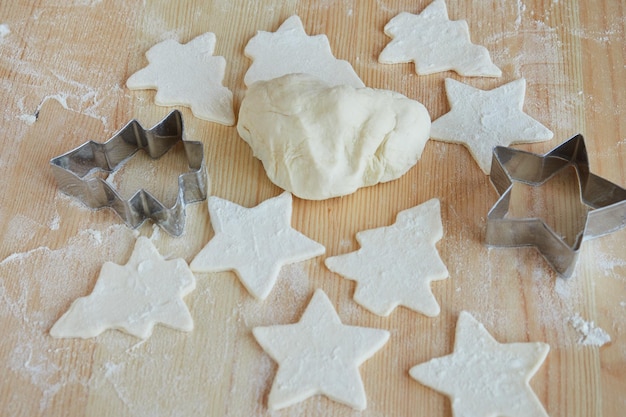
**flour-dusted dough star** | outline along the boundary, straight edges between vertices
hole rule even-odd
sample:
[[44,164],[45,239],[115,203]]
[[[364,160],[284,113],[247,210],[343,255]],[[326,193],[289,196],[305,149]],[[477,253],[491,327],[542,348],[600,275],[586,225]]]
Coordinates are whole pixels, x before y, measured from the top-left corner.
[[212,55],[215,49],[216,37],[213,33],[207,32],[182,45],[171,39],[158,43],[145,53],[150,65],[134,73],[126,82],[127,87],[134,90],[139,89],[156,89],[155,101],[156,105],[169,106],[181,105],[190,107],[195,116],[202,119],[230,126],[234,125],[235,119],[233,108],[233,95],[231,91],[222,85],[226,64],[224,57]]
[[481,90],[451,79],[445,79],[446,91],[451,110],[432,123],[430,135],[432,139],[442,141],[462,144],[467,147],[478,164],[486,175],[490,172],[493,150],[494,146],[508,146],[515,143],[530,143],[550,140],[554,133],[540,123],[522,111],[526,87],[526,81],[522,78],[488,91]]
[[399,213],[396,222],[391,226],[368,230],[357,233],[356,238],[362,247],[358,251],[325,259],[325,264],[332,271],[357,282],[354,298],[356,302],[378,315],[388,316],[399,304],[429,316],[439,315],[440,308],[430,289],[430,283],[435,280],[441,280],[448,277],[448,271],[438,255],[435,245],[443,236],[443,229],[440,213],[439,199],[432,199],[427,202]]
[[468,25],[465,20],[449,21],[445,0],[435,0],[418,15],[403,12],[390,20],[384,29],[385,34],[392,38],[391,42],[385,47],[379,56],[379,62],[387,64],[403,63],[414,61],[417,74],[425,75],[449,70],[453,70],[463,76],[500,77],[502,73],[500,69],[492,63],[487,48],[471,43]]
[[284,22],[276,32],[259,31],[248,43],[243,53],[254,61],[243,78],[247,87],[259,80],[270,80],[287,74],[306,73],[317,77],[332,85],[348,84],[354,87],[364,87],[364,84],[347,61],[337,59],[333,56],[328,39],[325,35],[310,36],[306,34],[301,20],[297,15],[293,15]]
[[359,410],[366,409],[366,395],[358,367],[384,346],[389,337],[389,332],[385,330],[346,325],[342,324],[328,297],[322,290],[317,289],[299,322],[295,324],[253,328],[253,334],[260,345],[279,365],[269,396],[268,405],[270,409],[281,409],[305,400],[312,396],[321,394]]
[[92,293],[73,302],[69,309],[54,325],[50,331],[51,336],[58,338],[93,338],[108,329],[118,329],[140,338],[146,339],[151,335],[154,325],[160,323],[174,329],[189,331],[193,330],[193,320],[186,305],[181,299],[195,289],[196,283],[195,278],[184,259],[166,260],[162,257],[149,239],[145,237],[139,237],[129,260],[126,265],[121,266],[110,262],[104,264]]
[[291,227],[292,203],[292,195],[285,191],[283,194],[265,201],[253,208],[246,208],[215,196],[209,197],[208,204],[211,221],[215,235],[192,261],[190,267],[195,272],[216,272],[234,270],[247,290],[255,297],[262,300],[268,296],[272,289],[283,265],[303,261],[324,254],[326,248]]
[[495,417],[499,416],[516,417],[547,417],[547,413],[529,385],[530,379],[536,372],[548,354],[549,345],[540,342],[499,344],[487,331],[482,324],[477,321],[467,312],[461,312],[457,323],[454,350],[452,354],[431,360],[410,369],[410,375],[419,382],[449,396],[451,400],[454,417]]

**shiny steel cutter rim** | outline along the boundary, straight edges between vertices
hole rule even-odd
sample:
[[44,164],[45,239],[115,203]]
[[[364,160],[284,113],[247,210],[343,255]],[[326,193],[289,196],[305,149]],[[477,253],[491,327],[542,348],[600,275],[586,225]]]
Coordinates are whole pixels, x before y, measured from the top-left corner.
[[[61,191],[68,195],[78,198],[82,203],[93,209],[112,208],[130,228],[137,228],[149,218],[173,236],[180,236],[184,230],[186,205],[206,199],[209,186],[209,181],[204,161],[203,143],[184,140],[182,114],[176,109],[151,129],[145,130],[135,118],[104,143],[90,141],[64,154],[50,160],[52,170]],[[176,202],[172,207],[167,207],[146,190],[140,188],[129,200],[124,199],[112,185],[101,178],[90,176],[92,172],[100,170],[109,173],[115,172],[139,150],[144,150],[152,159],[158,159],[179,142],[182,142],[190,171],[178,176],[178,190]]]
[[[557,273],[566,278],[572,276],[582,242],[597,237],[616,231],[626,226],[626,189],[619,186],[590,172],[588,156],[583,136],[579,134],[571,138],[544,155],[535,154],[508,147],[494,147],[490,180],[501,197],[487,214],[486,243],[491,246],[513,247],[518,246],[535,246]],[[573,246],[567,243],[540,218],[506,218],[509,208],[511,191],[514,181],[536,186],[543,184],[559,172],[569,167],[574,167],[578,178],[581,202],[589,208]]]

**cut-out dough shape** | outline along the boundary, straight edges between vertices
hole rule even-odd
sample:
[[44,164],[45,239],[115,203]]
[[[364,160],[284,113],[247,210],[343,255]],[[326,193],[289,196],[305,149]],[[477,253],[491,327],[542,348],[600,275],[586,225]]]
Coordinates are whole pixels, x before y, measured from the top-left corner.
[[183,259],[164,260],[149,238],[139,236],[127,265],[122,266],[109,262],[104,263],[94,289],[90,295],[75,300],[68,310],[51,328],[50,335],[56,338],[93,338],[108,329],[118,329],[145,340],[151,335],[154,325],[159,323],[177,330],[189,331],[193,330],[193,320],[182,298],[195,289],[196,283],[195,277]]
[[453,415],[457,417],[473,416],[478,417],[494,417],[498,416],[521,417],[548,417],[547,413],[529,385],[529,381],[541,365],[549,352],[549,345],[540,342],[528,343],[498,343],[477,320],[467,312],[461,312],[457,323],[454,350],[452,354],[431,360],[411,368],[410,375],[419,382],[449,396],[451,400]]
[[274,79],[287,74],[306,73],[317,77],[332,85],[348,84],[354,87],[364,87],[364,84],[347,61],[337,59],[333,56],[328,39],[326,35],[319,35],[311,36],[307,35],[300,19],[296,14],[284,21],[276,32],[259,31],[248,43],[245,48],[244,54],[254,61],[243,78],[247,87],[257,81]]
[[440,213],[439,199],[432,199],[425,203],[398,213],[396,222],[391,226],[363,231],[356,234],[356,239],[362,247],[358,251],[325,259],[325,264],[332,271],[357,282],[354,298],[356,302],[376,314],[387,317],[399,304],[429,316],[439,315],[440,308],[430,289],[430,283],[435,280],[441,280],[448,277],[448,271],[438,255],[435,245],[443,236],[443,228]]
[[163,106],[170,106],[181,105],[190,107],[194,116],[206,120],[230,126],[234,125],[235,121],[233,106],[233,95],[230,90],[222,85],[226,66],[226,58],[219,56],[213,56],[216,42],[215,34],[207,32],[182,45],[175,40],[169,39],[155,45],[145,53],[150,65],[135,73],[127,80],[126,84],[129,89],[156,89],[155,104]]
[[292,203],[292,195],[285,191],[283,194],[265,201],[253,208],[246,208],[215,196],[209,197],[208,204],[211,221],[215,235],[192,261],[190,267],[195,272],[216,272],[234,270],[242,283],[253,296],[262,300],[268,296],[272,289],[283,265],[302,261],[325,254],[325,247],[310,239],[291,227]]
[[253,328],[253,334],[260,345],[279,365],[269,396],[268,405],[270,409],[281,409],[320,394],[359,410],[365,409],[367,401],[365,391],[358,367],[384,346],[389,337],[389,332],[385,330],[345,325],[341,321],[325,293],[318,288],[298,323],[294,324]]
[[446,91],[451,110],[432,123],[430,135],[432,139],[442,141],[462,144],[467,147],[478,164],[485,174],[489,174],[491,167],[493,148],[497,146],[509,146],[516,143],[531,143],[549,140],[553,137],[553,132],[522,111],[526,87],[526,81],[522,78],[488,91],[481,90],[451,79],[445,79]]
[[465,20],[453,21],[449,20],[445,0],[435,0],[418,15],[403,12],[391,19],[384,28],[385,34],[392,38],[391,42],[385,47],[379,56],[379,62],[386,64],[404,63],[414,61],[417,74],[425,75],[449,70],[453,70],[463,76],[501,77],[501,71],[491,60],[487,48],[471,43],[468,24]]

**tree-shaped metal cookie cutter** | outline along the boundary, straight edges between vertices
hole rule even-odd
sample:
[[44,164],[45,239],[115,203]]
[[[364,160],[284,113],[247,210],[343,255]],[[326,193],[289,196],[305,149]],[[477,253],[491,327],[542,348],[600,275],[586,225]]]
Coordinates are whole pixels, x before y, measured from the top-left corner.
[[[90,141],[67,153],[51,159],[50,164],[61,191],[80,200],[89,207],[95,209],[110,207],[120,216],[129,227],[136,228],[146,220],[151,219],[169,233],[177,237],[183,233],[185,220],[185,208],[187,204],[205,200],[208,192],[208,178],[204,162],[203,146],[201,142],[183,140],[183,125],[181,113],[175,110],[149,130],[145,130],[135,119],[131,121],[111,138],[103,143]],[[175,203],[170,209],[144,189],[139,190],[128,200],[122,198],[112,185],[101,178],[87,176],[94,171],[100,170],[110,173],[115,171],[142,148],[153,159],[159,158],[179,142],[183,143],[190,171],[178,176],[178,195]]]
[[[489,212],[487,218],[486,244],[494,246],[535,246],[552,266],[559,275],[570,278],[574,270],[580,247],[583,241],[608,234],[626,226],[626,190],[590,172],[588,157],[583,137],[580,133],[544,155],[539,155],[507,147],[494,147],[490,178],[493,185],[501,196]],[[574,167],[578,176],[581,202],[589,208],[581,222],[584,226],[578,231],[574,244],[570,245],[541,219],[533,218],[507,218],[513,181],[539,186],[559,172],[568,167]]]

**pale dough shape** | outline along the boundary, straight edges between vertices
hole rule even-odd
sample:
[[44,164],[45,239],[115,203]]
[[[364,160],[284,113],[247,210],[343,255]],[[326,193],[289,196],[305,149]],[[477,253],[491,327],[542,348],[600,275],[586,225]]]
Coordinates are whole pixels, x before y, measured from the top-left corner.
[[268,176],[273,183],[301,198],[318,200],[350,194],[359,188],[397,179],[417,163],[429,137],[430,127],[430,116],[423,105],[396,92],[366,88],[354,88],[348,85],[332,86],[309,74],[290,74],[267,81],[259,81],[249,88],[241,104],[237,129],[240,135],[251,147],[255,156],[261,160]]
[[267,200],[252,208],[246,208],[214,196],[209,197],[208,204],[211,221],[215,235],[191,262],[190,267],[195,272],[216,272],[234,270],[242,283],[253,296],[262,300],[268,296],[272,289],[283,265],[302,261],[325,254],[324,247],[291,227],[292,197],[290,193],[285,192],[278,196]]
[[393,39],[383,50],[379,56],[379,62],[386,64],[404,63],[414,61],[417,74],[425,75],[449,70],[453,70],[463,76],[501,77],[502,72],[491,60],[487,48],[471,43],[468,24],[465,20],[449,21],[445,0],[435,0],[418,15],[402,12],[390,20],[385,27],[383,32]]
[[145,340],[151,335],[154,325],[159,323],[177,330],[189,331],[193,330],[193,320],[183,298],[195,289],[196,280],[184,259],[164,260],[149,238],[139,237],[128,262],[122,266],[109,262],[104,264],[92,293],[73,302],[69,309],[51,328],[50,335],[56,338],[92,338],[109,329],[118,329]]
[[389,226],[358,232],[356,238],[362,248],[357,251],[343,255],[327,258],[324,263],[332,271],[357,282],[354,298],[356,302],[376,314],[382,316],[388,316],[399,304],[431,317],[439,314],[440,308],[430,289],[430,282],[448,278],[448,271],[439,256],[435,245],[443,236],[443,228],[440,213],[439,199],[432,199],[422,204],[400,212],[395,223]]
[[359,410],[365,409],[367,404],[365,391],[358,367],[385,345],[389,338],[389,332],[381,329],[344,325],[324,292],[319,288],[314,294],[299,322],[295,324],[253,328],[253,334],[260,345],[279,365],[268,399],[268,407],[274,410],[284,408],[305,400],[310,397],[321,394],[331,399]]
[[523,112],[523,106],[526,87],[526,81],[522,78],[488,91],[481,90],[448,78],[445,82],[446,91],[451,110],[433,122],[431,129],[431,138],[435,140],[462,144],[466,146],[484,173],[489,175],[491,167],[493,148],[497,146],[508,146],[515,143],[531,143],[549,140],[553,137],[553,133],[539,122]]
[[260,80],[268,80],[288,74],[299,73],[306,73],[317,77],[332,85],[346,84],[355,87],[363,87],[364,84],[347,61],[337,59],[333,56],[327,36],[323,35],[310,36],[306,34],[301,20],[296,14],[284,21],[276,32],[259,31],[245,46],[244,54],[254,61],[243,78],[247,87]]
[[170,106],[181,105],[190,107],[195,117],[229,126],[234,125],[235,121],[233,106],[233,95],[230,90],[222,85],[226,66],[226,58],[219,56],[212,56],[215,48],[216,38],[215,34],[207,32],[182,45],[175,40],[169,39],[155,45],[145,53],[150,65],[135,73],[127,80],[126,84],[129,89],[156,89],[155,104],[163,106]]
[[529,385],[529,381],[539,368],[549,352],[549,345],[540,342],[499,344],[470,313],[463,311],[458,317],[453,353],[418,365],[410,369],[410,375],[419,382],[449,396],[451,400],[454,417],[548,417],[547,413]]

